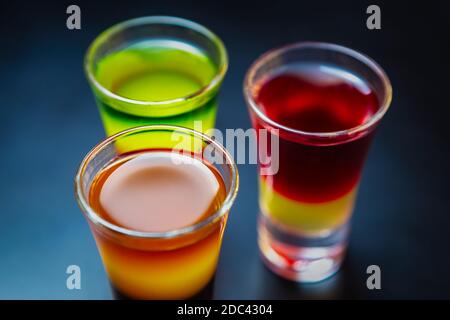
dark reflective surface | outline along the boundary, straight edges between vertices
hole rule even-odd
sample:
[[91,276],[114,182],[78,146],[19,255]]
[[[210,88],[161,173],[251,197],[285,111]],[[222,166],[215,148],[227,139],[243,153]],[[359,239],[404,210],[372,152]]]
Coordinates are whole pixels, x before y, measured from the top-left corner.
[[[259,260],[256,242],[257,186],[256,168],[252,165],[240,165],[241,189],[229,219],[214,287],[214,298],[234,299],[269,298],[277,299],[384,298],[450,298],[450,279],[447,275],[450,267],[450,223],[448,190],[450,153],[448,127],[448,77],[450,70],[448,45],[450,22],[444,1],[431,1],[417,7],[404,0],[380,4],[382,11],[382,30],[368,31],[365,25],[367,3],[324,1],[276,1],[268,7],[259,2],[243,3],[171,1],[77,1],[82,11],[82,31],[70,31],[65,28],[67,2],[7,2],[0,2],[0,28],[2,49],[0,53],[0,140],[2,147],[0,162],[0,226],[0,298],[110,299],[112,295],[94,241],[73,196],[73,178],[82,158],[104,135],[99,115],[82,69],[83,55],[91,40],[102,30],[116,22],[137,16],[159,14],[175,15],[194,20],[211,28],[223,39],[229,51],[230,67],[219,98],[217,128],[249,128],[250,124],[242,95],[242,82],[246,70],[256,57],[270,48],[301,40],[331,41],[359,50],[371,56],[388,72],[394,89],[393,103],[378,131],[366,164],[353,221],[349,252],[342,269],[335,277],[315,285],[300,285],[280,279],[268,271]],[[366,287],[366,267],[372,264],[380,265],[382,272],[382,290],[370,292]],[[81,290],[66,290],[66,267],[72,263],[81,267]]]

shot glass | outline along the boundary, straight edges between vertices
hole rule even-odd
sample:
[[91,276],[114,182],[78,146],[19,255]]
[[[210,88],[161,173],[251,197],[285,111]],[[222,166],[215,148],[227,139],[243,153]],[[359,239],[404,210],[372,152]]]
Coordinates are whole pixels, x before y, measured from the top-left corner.
[[[254,129],[267,129],[271,135],[277,135],[279,140],[278,152],[279,170],[273,175],[259,174],[259,197],[260,213],[258,221],[258,242],[263,261],[272,271],[285,278],[300,282],[316,282],[331,276],[339,269],[346,250],[350,221],[365,160],[375,129],[390,105],[392,90],[389,80],[384,71],[370,58],[353,50],[334,44],[306,42],[290,45],[270,51],[256,60],[247,73],[244,84],[244,93]],[[270,138],[267,142],[270,151]]]
[[87,78],[94,94],[107,136],[132,127],[155,124],[166,124],[186,127],[194,129],[194,121],[202,121],[202,132],[214,127],[217,105],[217,95],[228,66],[227,52],[221,40],[208,29],[196,23],[181,18],[162,16],[149,16],[130,20],[114,25],[99,35],[90,46],[86,54],[84,65]]
[[[88,153],[81,164],[75,179],[75,194],[79,205],[88,222],[116,297],[139,299],[172,299],[211,298],[212,285],[228,214],[237,194],[238,188],[238,170],[232,158],[222,145],[203,134],[190,129],[164,125],[152,125],[129,129],[116,134],[101,142]],[[199,182],[186,194],[180,194],[177,185],[166,194],[155,196],[150,205],[147,200],[153,191],[164,188],[163,184],[174,179],[174,175],[181,175],[181,182],[194,174],[188,171],[204,165],[220,182],[214,207],[210,206],[206,215],[202,215],[191,223],[182,222],[187,201],[195,207],[203,194],[196,194]],[[118,179],[118,175],[112,176],[116,170],[134,162],[137,169],[151,159],[159,159],[152,170],[128,172],[126,179]],[[169,154],[173,159],[173,168],[177,170],[160,169],[162,156]],[[165,218],[164,203],[178,206],[176,217]],[[135,188],[147,187],[149,182],[154,184],[155,189],[147,189],[142,193],[144,200],[135,195],[141,191]],[[145,135],[146,146],[141,143],[137,146],[133,140],[140,139],[140,135]],[[180,157],[189,158],[196,166],[187,166],[188,162],[178,161]],[[142,228],[151,221],[153,232]],[[127,193],[130,198],[123,202],[121,192]],[[203,186],[198,192],[205,192],[204,181],[200,181]],[[113,188],[120,190],[111,195]],[[134,214],[139,209],[141,216]],[[157,179],[157,184],[150,179]],[[133,207],[128,211],[128,204]],[[205,169],[200,174],[205,175]]]

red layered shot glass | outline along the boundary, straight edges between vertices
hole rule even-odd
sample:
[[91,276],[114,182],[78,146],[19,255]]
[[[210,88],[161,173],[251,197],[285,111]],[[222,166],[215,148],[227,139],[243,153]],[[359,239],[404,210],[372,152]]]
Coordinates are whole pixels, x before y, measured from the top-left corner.
[[[278,157],[278,170],[272,174],[259,174],[260,202],[259,244],[264,259],[271,269],[287,278],[300,281],[311,282],[322,280],[337,271],[342,260],[347,240],[348,223],[352,213],[363,167],[376,125],[388,108],[391,92],[389,81],[381,68],[368,58],[352,50],[340,46],[320,43],[302,43],[271,51],[257,60],[248,73],[245,85],[245,92],[254,129],[268,131],[267,140],[258,142],[267,144],[272,157]],[[278,141],[276,148],[271,144],[274,138],[269,135],[277,135]]]

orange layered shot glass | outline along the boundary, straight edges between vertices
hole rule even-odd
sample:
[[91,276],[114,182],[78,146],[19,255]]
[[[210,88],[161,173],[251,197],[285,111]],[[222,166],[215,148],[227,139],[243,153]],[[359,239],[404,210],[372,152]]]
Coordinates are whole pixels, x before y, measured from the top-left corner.
[[[238,181],[236,167],[224,148],[201,133],[179,127],[161,126],[147,126],[128,130],[107,139],[91,151],[82,163],[76,181],[78,202],[87,217],[105,268],[116,296],[137,299],[171,299],[210,298],[212,285],[229,210],[236,194]],[[216,153],[211,159],[211,149]],[[142,146],[137,147],[136,140]],[[221,155],[218,162],[217,153]]]

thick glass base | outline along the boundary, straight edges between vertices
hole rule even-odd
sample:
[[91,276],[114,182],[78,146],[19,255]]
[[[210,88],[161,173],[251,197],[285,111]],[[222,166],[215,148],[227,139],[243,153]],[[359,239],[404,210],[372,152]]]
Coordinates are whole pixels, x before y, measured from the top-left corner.
[[258,242],[263,260],[270,270],[284,278],[295,281],[305,283],[311,283],[323,280],[331,276],[338,271],[344,257],[347,245],[348,229],[347,225],[342,226],[338,229],[318,235],[305,235],[288,229],[276,224],[262,213],[259,217],[258,228]]

